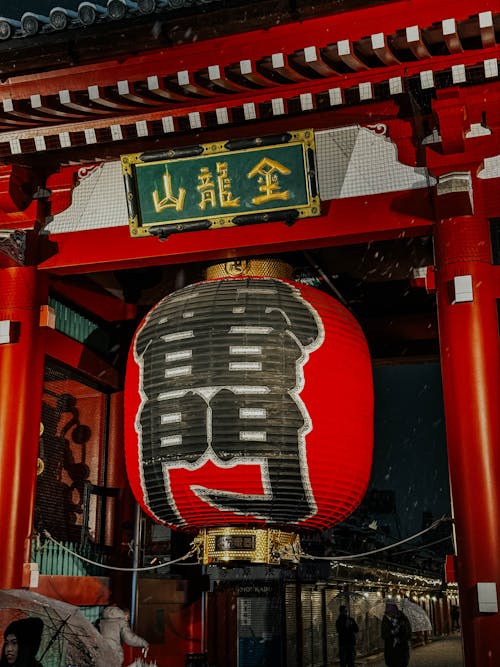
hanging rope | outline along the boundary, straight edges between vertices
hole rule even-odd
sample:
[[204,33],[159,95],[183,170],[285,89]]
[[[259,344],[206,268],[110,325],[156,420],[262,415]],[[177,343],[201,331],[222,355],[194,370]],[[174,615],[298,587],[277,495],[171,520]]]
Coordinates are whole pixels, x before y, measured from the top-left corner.
[[[199,549],[199,545],[194,544],[190,550],[184,555],[177,559],[153,565],[140,568],[112,566],[97,562],[87,558],[67,547],[53,538],[48,531],[44,530],[43,533],[46,538],[71,555],[85,562],[95,566],[110,570],[129,572],[140,572],[158,569],[182,562],[194,555]],[[323,560],[332,562],[353,560],[393,549],[417,538],[436,528],[440,523],[451,521],[450,517],[443,516],[435,521],[426,528],[404,539],[390,545],[357,554],[337,556],[317,556],[304,553],[300,553],[300,557],[309,560]]]
[[444,516],[432,523],[427,528],[393,544],[369,551],[353,555],[333,556],[315,556],[302,553],[300,557],[307,559],[316,560],[339,561],[353,560],[392,549],[417,538],[435,528],[443,522],[450,521],[449,517]]
[[197,550],[194,546],[184,555],[177,559],[153,565],[140,568],[112,566],[97,562],[87,558],[67,547],[53,538],[48,531],[44,530],[43,533],[45,537],[57,546],[80,560],[95,566],[110,570],[126,572],[140,572],[158,569],[178,563],[182,562],[195,554]]

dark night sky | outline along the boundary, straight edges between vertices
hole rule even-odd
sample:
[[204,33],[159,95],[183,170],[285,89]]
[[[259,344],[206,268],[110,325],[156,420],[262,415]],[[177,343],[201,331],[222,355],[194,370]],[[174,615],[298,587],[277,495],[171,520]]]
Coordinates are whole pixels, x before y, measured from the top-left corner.
[[427,510],[436,518],[450,513],[450,498],[440,368],[438,363],[375,367],[374,372],[375,402],[375,441],[374,460],[370,484],[370,488],[394,490],[402,537],[415,533],[422,528],[422,513]]
[[[0,16],[11,18],[19,19],[25,11],[29,11],[47,16],[51,9],[58,6],[70,9],[76,10],[83,0],[51,0],[0,0]],[[107,5],[105,0],[99,4]]]

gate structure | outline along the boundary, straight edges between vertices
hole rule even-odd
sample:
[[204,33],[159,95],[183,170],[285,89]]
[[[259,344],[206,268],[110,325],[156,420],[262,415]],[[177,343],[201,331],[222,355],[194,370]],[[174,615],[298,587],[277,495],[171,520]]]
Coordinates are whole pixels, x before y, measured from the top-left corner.
[[[29,548],[35,520],[35,496],[45,358],[49,357],[102,381],[112,398],[104,419],[113,426],[111,439],[102,444],[109,456],[103,486],[126,488],[120,444],[123,362],[133,328],[144,314],[148,289],[160,298],[187,283],[208,263],[229,262],[234,272],[247,257],[335,252],[338,264],[356,247],[390,241],[398,254],[391,259],[394,271],[404,260],[403,242],[433,243],[433,252],[417,265],[409,286],[425,288],[437,301],[430,320],[399,306],[397,322],[402,339],[439,342],[456,544],[455,573],[459,588],[466,667],[499,665],[498,590],[500,583],[500,364],[498,340],[500,177],[499,7],[490,0],[362,2],[229,2],[181,3],[109,1],[106,7],[69,1],[43,16],[43,9],[34,0],[5,11],[0,23],[0,286],[0,503],[6,513],[0,525],[2,551],[1,588],[27,586],[32,569]],[[315,157],[305,168],[318,176],[309,214],[303,216],[276,208],[241,220],[200,217],[167,227],[162,221],[141,235],[130,209],[133,192],[125,188],[120,158],[127,156],[180,160],[204,153],[254,148],[309,129],[315,136]],[[48,295],[120,335],[106,347],[106,362],[87,345],[91,330],[70,337],[55,330]],[[235,200],[221,159],[211,186],[208,171],[201,171],[195,186],[206,207]],[[264,197],[284,193],[285,170],[278,158],[249,170]],[[156,186],[158,207],[178,206],[180,187],[166,171]],[[318,267],[321,280],[332,283],[331,274]]]

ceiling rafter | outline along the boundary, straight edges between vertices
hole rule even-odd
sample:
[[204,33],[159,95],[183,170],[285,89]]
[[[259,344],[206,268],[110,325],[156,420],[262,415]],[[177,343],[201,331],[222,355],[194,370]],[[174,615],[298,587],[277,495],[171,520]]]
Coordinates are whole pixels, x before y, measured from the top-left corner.
[[[304,21],[299,30],[290,25],[151,52],[127,59],[126,64],[114,61],[43,73],[34,77],[15,77],[7,80],[0,90],[0,158],[105,143],[111,143],[175,133],[237,125],[284,116],[295,116],[321,110],[337,110],[341,107],[390,100],[410,88],[422,90],[497,80],[500,46],[496,43],[494,26],[500,22],[500,13],[483,12],[460,19],[448,18],[422,26],[415,25],[395,27],[393,14],[388,19],[371,7],[356,13],[370,21],[371,30],[387,27],[393,32],[382,31],[359,37],[359,25],[351,38],[345,39],[345,18],[341,15]],[[277,50],[270,52],[269,43]]]

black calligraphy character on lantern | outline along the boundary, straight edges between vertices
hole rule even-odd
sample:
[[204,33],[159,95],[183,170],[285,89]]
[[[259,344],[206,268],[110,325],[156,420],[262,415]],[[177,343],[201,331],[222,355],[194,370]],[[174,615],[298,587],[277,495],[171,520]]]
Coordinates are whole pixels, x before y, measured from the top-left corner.
[[309,481],[305,450],[305,436],[311,428],[309,414],[299,395],[304,383],[303,367],[310,353],[322,345],[325,331],[318,314],[293,285],[271,278],[213,280],[186,287],[165,298],[148,316],[136,338],[134,352],[140,371],[142,403],[136,419],[142,459],[142,477],[146,500],[153,515],[169,524],[184,525],[169,485],[169,471],[174,468],[199,469],[208,459],[222,469],[241,464],[258,464],[261,470],[263,493],[250,495],[199,486],[192,487],[199,497],[219,510],[262,518],[273,524],[294,523],[313,515],[316,507]]

